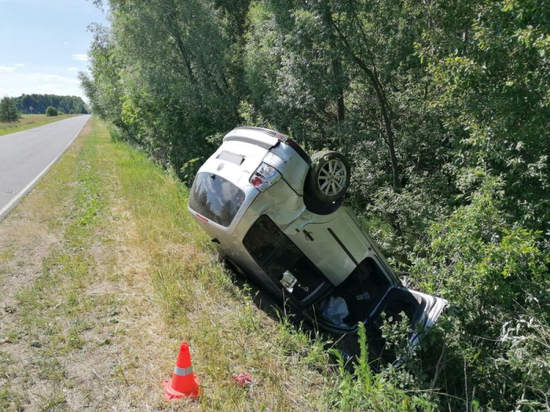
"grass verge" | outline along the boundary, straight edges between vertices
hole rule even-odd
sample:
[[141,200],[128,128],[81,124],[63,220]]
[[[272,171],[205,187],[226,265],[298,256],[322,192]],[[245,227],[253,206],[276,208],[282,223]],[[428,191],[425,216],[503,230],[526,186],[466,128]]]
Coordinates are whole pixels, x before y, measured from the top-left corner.
[[[236,285],[186,211],[187,190],[182,184],[153,164],[142,154],[121,143],[113,143],[105,126],[94,119],[59,162],[34,190],[0,226],[0,273],[2,277],[0,313],[0,337],[6,337],[0,347],[0,404],[4,410],[79,410],[83,408],[129,410],[322,410],[324,403],[322,396],[329,382],[327,356],[320,345],[313,345],[305,336],[266,314],[255,305],[249,289]],[[204,396],[196,401],[164,402],[161,381],[170,377],[181,339],[190,342],[195,371],[204,385]],[[244,389],[233,383],[233,376],[244,372],[252,374],[253,386]]]
[[[323,341],[312,339],[290,325],[284,316],[278,320],[246,283],[238,287],[232,274],[220,263],[212,244],[187,213],[187,187],[154,164],[142,153],[112,139],[106,127],[93,117],[70,149],[12,214],[0,224],[0,347],[0,409],[5,410],[201,410],[246,411],[415,410],[421,403],[404,391],[395,389],[385,376],[373,376],[364,352],[355,370],[350,372],[341,356],[337,367],[332,366]],[[161,381],[170,377],[181,340],[189,340],[195,372],[201,379],[205,394],[199,399],[164,402]],[[253,384],[246,388],[234,384],[233,376],[249,372]]]
[[0,136],[1,136],[30,129],[41,126],[61,120],[79,115],[62,115],[53,117],[49,117],[45,115],[39,115],[25,115],[21,118],[19,122],[15,123],[0,123]]

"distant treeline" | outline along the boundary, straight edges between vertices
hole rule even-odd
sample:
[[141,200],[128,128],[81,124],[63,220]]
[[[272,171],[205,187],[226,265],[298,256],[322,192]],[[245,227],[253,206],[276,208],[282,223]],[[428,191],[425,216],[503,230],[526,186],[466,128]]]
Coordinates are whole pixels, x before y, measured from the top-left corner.
[[63,96],[48,94],[24,94],[19,97],[13,98],[20,112],[27,114],[45,114],[47,108],[51,106],[64,113],[69,114],[84,114],[88,113],[86,105],[82,98],[77,96]]

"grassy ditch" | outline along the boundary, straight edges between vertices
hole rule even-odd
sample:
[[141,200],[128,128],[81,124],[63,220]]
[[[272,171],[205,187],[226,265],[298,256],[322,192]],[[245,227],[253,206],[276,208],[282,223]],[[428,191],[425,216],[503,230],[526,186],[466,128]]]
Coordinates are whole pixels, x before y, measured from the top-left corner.
[[[330,383],[327,356],[320,346],[313,345],[302,335],[267,315],[254,304],[248,289],[235,286],[204,237],[186,213],[186,188],[139,153],[122,144],[112,142],[105,127],[94,119],[63,158],[36,188],[0,226],[2,293],[0,323],[0,336],[7,338],[0,346],[0,409],[79,410],[83,408],[129,410],[318,410],[323,408],[323,394]],[[204,385],[204,397],[198,401],[164,402],[161,381],[171,376],[180,340],[190,341],[195,370]],[[254,384],[246,390],[234,384],[231,377],[243,372],[252,374]]]
[[8,134],[22,131],[45,125],[57,121],[73,117],[78,115],[68,115],[70,114],[56,116],[54,117],[49,117],[45,115],[39,114],[37,115],[25,115],[16,123],[0,123],[0,136]]
[[[209,240],[198,228],[186,210],[188,191],[183,184],[150,161],[145,155],[121,143],[113,142],[104,124],[93,118],[67,153],[36,188],[0,226],[0,343],[0,389],[0,410],[64,410],[219,410],[236,411],[413,410],[420,400],[393,386],[385,376],[371,374],[365,352],[353,374],[343,363],[332,365],[324,341],[312,340],[264,307],[269,306],[244,283],[235,284],[233,275],[221,264]],[[161,381],[171,375],[180,341],[189,340],[195,372],[201,379],[205,395],[197,401],[182,400],[171,403],[164,402]],[[238,387],[232,376],[249,372],[254,383],[248,388]]]

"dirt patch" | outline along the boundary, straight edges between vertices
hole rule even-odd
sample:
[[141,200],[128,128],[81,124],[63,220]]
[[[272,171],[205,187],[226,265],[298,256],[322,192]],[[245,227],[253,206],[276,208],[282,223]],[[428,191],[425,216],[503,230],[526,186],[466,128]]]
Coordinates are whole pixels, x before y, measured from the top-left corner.
[[88,351],[75,353],[67,363],[67,378],[75,383],[74,390],[70,391],[67,402],[71,409],[79,410],[82,406],[96,410],[110,409],[119,410],[138,410],[147,409],[162,401],[161,383],[163,371],[158,362],[159,355],[169,358],[163,340],[165,332],[158,310],[152,301],[152,287],[149,282],[148,267],[144,252],[136,246],[134,225],[123,205],[118,205],[109,212],[110,217],[102,227],[108,227],[109,233],[102,232],[104,243],[93,249],[92,254],[96,263],[96,281],[87,286],[85,293],[99,300],[111,301],[103,310],[94,310],[94,316],[102,316],[101,327],[97,327],[85,335],[88,342],[95,341],[96,345]]

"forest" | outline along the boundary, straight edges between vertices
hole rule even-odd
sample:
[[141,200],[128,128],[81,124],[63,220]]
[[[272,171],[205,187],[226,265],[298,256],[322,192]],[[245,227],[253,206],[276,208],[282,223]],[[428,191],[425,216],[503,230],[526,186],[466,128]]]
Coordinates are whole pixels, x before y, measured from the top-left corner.
[[19,97],[12,98],[21,113],[30,114],[45,114],[48,107],[52,107],[65,114],[84,114],[88,113],[85,103],[81,97],[75,96],[61,96],[49,94],[24,94]]
[[[352,166],[352,182],[346,201],[357,212],[398,271],[417,289],[446,298],[451,306],[404,367],[397,370],[388,365],[381,374],[418,402],[405,410],[548,410],[550,406],[550,176],[548,166],[550,151],[550,4],[545,0],[376,0],[372,1],[298,0],[206,0],[133,2],[112,0],[95,3],[109,11],[110,28],[96,25],[90,52],[90,74],[79,74],[93,112],[113,125],[119,138],[138,146],[187,182],[191,182],[198,167],[214,151],[224,134],[237,125],[253,125],[271,128],[290,135],[310,153],[326,148],[345,152]],[[358,384],[352,397],[354,410],[369,410],[363,387]],[[398,410],[405,400],[388,393]]]

